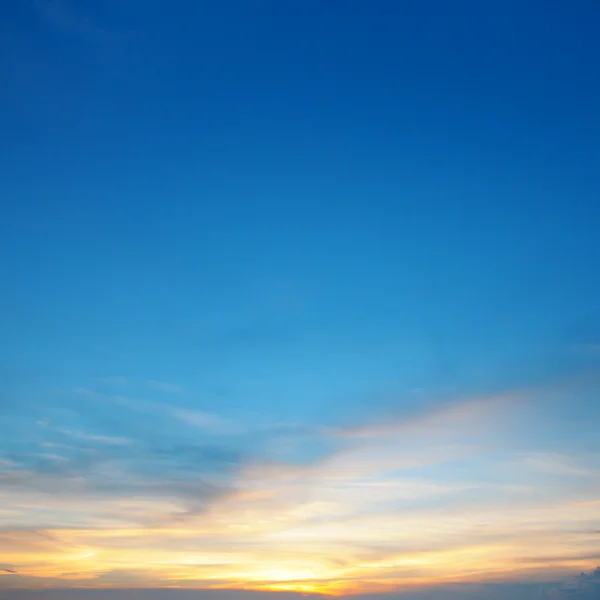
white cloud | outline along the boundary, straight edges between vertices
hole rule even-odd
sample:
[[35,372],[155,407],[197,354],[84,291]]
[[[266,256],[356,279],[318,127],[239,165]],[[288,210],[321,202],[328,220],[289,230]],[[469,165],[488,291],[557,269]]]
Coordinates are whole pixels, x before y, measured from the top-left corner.
[[171,414],[176,418],[191,426],[219,433],[235,433],[237,429],[234,424],[216,415],[197,410],[188,409],[174,408]]
[[99,435],[89,434],[84,432],[65,429],[60,429],[59,432],[70,437],[81,440],[103,443],[109,445],[114,445],[119,446],[131,444],[131,441],[122,437]]

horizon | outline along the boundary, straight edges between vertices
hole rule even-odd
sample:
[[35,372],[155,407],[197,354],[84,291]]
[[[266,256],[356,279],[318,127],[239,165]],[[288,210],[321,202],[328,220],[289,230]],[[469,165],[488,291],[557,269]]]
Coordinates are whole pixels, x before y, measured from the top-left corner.
[[283,591],[249,590],[230,588],[213,589],[133,588],[79,588],[57,589],[7,589],[7,594],[1,600],[17,600],[35,598],[51,600],[56,597],[62,599],[85,600],[95,598],[115,598],[119,600],[136,600],[150,597],[159,600],[180,597],[204,597],[208,600],[217,600],[225,598],[229,600],[242,600],[268,596],[273,599],[288,600],[296,596],[308,598],[346,597],[373,600],[404,598],[408,600],[442,600],[470,598],[475,594],[482,600],[498,600],[509,597],[513,600],[543,599],[564,597],[577,598],[584,600],[595,600],[600,592],[600,567],[591,572],[574,575],[563,581],[545,581],[522,583],[512,583],[502,582],[478,584],[443,584],[402,587],[387,593],[356,593],[344,594]]

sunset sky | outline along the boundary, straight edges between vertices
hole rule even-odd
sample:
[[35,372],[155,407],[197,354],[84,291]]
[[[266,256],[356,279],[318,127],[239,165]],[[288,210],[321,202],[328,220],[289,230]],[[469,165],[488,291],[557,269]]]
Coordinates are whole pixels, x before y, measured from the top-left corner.
[[1,0],[0,10],[0,598],[101,598],[81,588],[153,589],[143,598],[171,598],[169,589],[244,590],[330,594],[411,594],[414,598],[530,599],[546,584],[557,594],[579,598],[565,589],[600,589],[600,571],[586,579],[570,579],[600,566],[600,4],[596,1],[367,0]]

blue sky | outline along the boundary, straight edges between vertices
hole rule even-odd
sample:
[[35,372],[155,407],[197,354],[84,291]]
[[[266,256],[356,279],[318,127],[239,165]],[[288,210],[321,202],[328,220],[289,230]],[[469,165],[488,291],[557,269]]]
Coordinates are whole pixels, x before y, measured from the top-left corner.
[[[386,591],[400,584],[554,580],[599,564],[600,446],[597,437],[600,352],[599,112],[600,9],[596,2],[434,0],[353,2],[195,1],[22,0],[0,6],[0,127],[4,151],[0,158],[0,420],[0,481],[3,485],[0,530],[11,547],[0,558],[0,587],[105,585],[187,585],[330,592]],[[32,530],[83,553],[52,555]],[[142,530],[152,531],[152,543],[129,563],[124,549],[138,546]],[[257,565],[275,559],[279,543],[290,549],[287,559],[267,573]],[[187,527],[210,558],[182,541]],[[211,530],[213,522],[228,523],[236,533]],[[385,521],[406,534],[387,537]],[[457,536],[469,539],[461,549],[448,540]],[[426,522],[435,523],[418,544]]]

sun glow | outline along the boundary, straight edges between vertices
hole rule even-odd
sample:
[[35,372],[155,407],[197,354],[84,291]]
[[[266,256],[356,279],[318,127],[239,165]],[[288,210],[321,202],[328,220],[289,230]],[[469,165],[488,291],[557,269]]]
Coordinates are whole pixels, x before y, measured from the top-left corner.
[[[347,435],[339,449],[310,464],[253,463],[236,472],[235,490],[197,510],[184,511],[188,498],[98,496],[79,497],[74,493],[44,495],[27,486],[12,494],[0,489],[0,501],[10,522],[43,522],[49,518],[66,526],[43,530],[21,529],[0,532],[0,565],[8,565],[0,574],[3,581],[25,578],[30,585],[113,587],[168,587],[273,590],[335,595],[425,585],[432,582],[461,582],[518,577],[518,573],[556,568],[584,571],[595,568],[594,562],[581,559],[598,551],[596,539],[584,533],[596,528],[600,491],[593,488],[596,477],[582,493],[572,486],[559,485],[540,502],[535,496],[535,478],[541,475],[544,485],[548,480],[548,471],[562,460],[573,472],[574,466],[559,456],[528,458],[497,466],[509,479],[490,482],[439,476],[441,466],[453,461],[479,466],[481,430],[486,432],[486,443],[500,430],[496,400],[469,404],[402,427],[387,424],[383,431],[366,427]],[[437,434],[433,441],[429,432],[434,424]],[[462,444],[454,442],[458,430]]]

